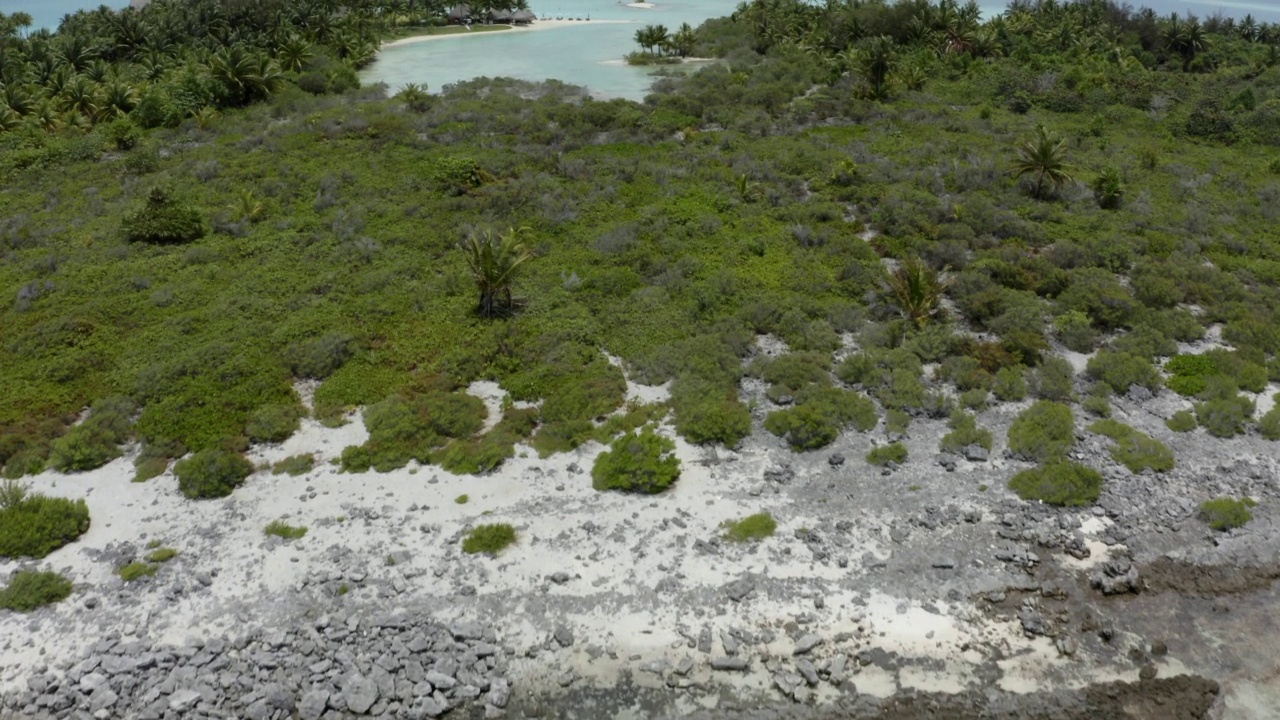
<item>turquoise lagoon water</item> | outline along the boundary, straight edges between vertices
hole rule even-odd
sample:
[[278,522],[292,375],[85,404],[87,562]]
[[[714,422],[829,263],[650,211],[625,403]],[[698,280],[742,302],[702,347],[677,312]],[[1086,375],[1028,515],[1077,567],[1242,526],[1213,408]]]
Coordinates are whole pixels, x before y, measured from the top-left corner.
[[33,17],[33,29],[40,28],[57,29],[62,17],[82,9],[92,9],[104,5],[116,9],[127,7],[130,0],[99,0],[95,3],[84,0],[0,0],[0,12],[7,15],[19,12],[26,12]]
[[[360,75],[364,83],[383,82],[393,91],[408,83],[426,83],[432,92],[438,92],[448,84],[480,76],[505,76],[528,80],[556,79],[589,88],[596,97],[642,99],[653,81],[653,69],[627,66],[620,60],[636,48],[634,32],[645,24],[663,24],[671,31],[684,21],[696,26],[706,19],[731,14],[738,4],[737,0],[659,0],[653,9],[642,9],[596,0],[531,0],[531,7],[543,18],[590,16],[592,20],[626,20],[626,24],[587,23],[532,32],[495,32],[402,45],[383,50],[377,61]],[[1163,16],[1173,12],[1207,17],[1217,13],[1238,18],[1251,13],[1260,21],[1280,23],[1280,0],[1193,2],[1186,0],[1153,0],[1132,3],[1136,6],[1150,6]],[[982,3],[986,17],[1003,11],[1004,3]]]

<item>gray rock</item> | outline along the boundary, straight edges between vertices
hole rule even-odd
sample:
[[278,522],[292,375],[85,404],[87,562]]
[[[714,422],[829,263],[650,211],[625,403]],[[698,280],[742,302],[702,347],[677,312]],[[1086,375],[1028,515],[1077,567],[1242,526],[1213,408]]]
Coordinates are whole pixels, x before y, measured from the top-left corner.
[[[81,678],[79,682],[79,690],[84,694],[91,694],[100,687],[107,684],[107,678],[99,673],[89,673]],[[45,688],[43,679],[39,679],[41,687],[37,688],[33,686],[32,689],[38,692],[44,692]]]
[[965,459],[974,462],[986,462],[989,458],[989,453],[987,449],[977,444],[971,444],[962,449]]
[[720,636],[721,642],[727,655],[737,655],[739,650],[740,644],[733,636],[726,631],[721,631]]
[[291,712],[295,707],[295,698],[294,694],[282,685],[277,683],[273,683],[265,686],[261,692],[263,697],[271,707],[287,712]]
[[675,674],[683,677],[688,675],[693,668],[694,664],[692,658],[686,656],[680,660],[674,670]]
[[244,717],[248,720],[269,720],[274,712],[266,700],[259,699],[246,708],[244,712]]
[[568,647],[574,645],[574,636],[571,629],[564,625],[558,625],[555,630],[553,636],[556,642],[562,647]]
[[550,576],[550,580],[554,583],[559,584],[567,583],[572,577],[566,572],[562,571],[557,571]]
[[724,586],[724,590],[727,596],[734,602],[739,602],[742,600],[754,590],[754,583],[748,578],[743,577],[731,582]]
[[845,463],[845,458],[842,454],[838,453],[834,453],[828,458],[828,462],[830,466],[835,467],[839,467]]
[[116,693],[106,686],[102,686],[93,692],[89,700],[90,712],[94,713],[114,707],[119,699]]
[[184,713],[191,709],[200,701],[201,697],[200,693],[191,689],[180,689],[170,695],[168,703],[169,709],[178,713]]
[[747,658],[740,656],[732,656],[730,657],[716,657],[711,660],[711,666],[714,670],[723,671],[746,671],[750,663]]
[[434,687],[449,691],[457,685],[457,681],[454,677],[439,671],[433,670],[427,672],[424,679]]
[[505,708],[510,699],[510,686],[506,680],[501,677],[491,682],[488,694],[486,699],[488,704],[498,708]]
[[133,658],[112,655],[103,658],[101,665],[102,670],[111,675],[119,675],[133,672],[135,668],[136,662]]
[[823,639],[815,634],[806,634],[797,640],[793,655],[803,655],[808,653],[823,643]]
[[440,702],[433,697],[420,697],[415,699],[406,712],[406,717],[409,720],[424,720],[441,716],[448,710],[448,705]]
[[1048,631],[1047,623],[1044,617],[1039,611],[1032,607],[1024,607],[1018,616],[1023,630],[1028,636],[1039,635],[1045,635]]
[[360,675],[355,675],[349,679],[343,690],[343,696],[347,709],[356,714],[363,714],[369,711],[378,698],[378,688],[374,682]]
[[811,686],[817,686],[820,680],[818,673],[814,665],[806,659],[801,658],[796,661],[796,670],[803,678],[806,683]]

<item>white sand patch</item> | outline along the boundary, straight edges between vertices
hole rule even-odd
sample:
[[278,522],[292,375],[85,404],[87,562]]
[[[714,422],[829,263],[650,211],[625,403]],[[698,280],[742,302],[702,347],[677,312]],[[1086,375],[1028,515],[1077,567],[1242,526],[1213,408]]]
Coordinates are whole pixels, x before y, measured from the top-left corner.
[[477,397],[484,402],[488,413],[482,430],[485,434],[491,430],[501,421],[503,414],[503,404],[508,395],[497,382],[489,381],[474,381],[466,389],[467,394]]
[[645,2],[632,2],[626,4],[626,7],[634,8],[639,9],[653,9],[657,6],[653,3]]
[[671,396],[671,380],[656,386],[640,384],[632,380],[626,370],[625,362],[620,358],[604,351],[605,356],[611,364],[622,370],[627,385],[625,401],[628,405],[642,404],[640,405],[655,404],[668,401]]
[[383,50],[394,47],[431,41],[439,41],[466,38],[506,36],[557,29],[572,26],[610,24],[624,24],[638,22],[634,20],[594,20],[583,18],[581,19],[555,19],[537,20],[533,24],[525,26],[513,26],[505,30],[495,31],[474,31],[435,35],[424,35],[408,37],[385,43],[381,46]]
[[756,336],[754,343],[757,349],[758,353],[766,357],[777,357],[789,353],[790,349],[786,342],[774,335],[770,334],[761,334]]
[[1074,372],[1078,375],[1085,373],[1089,361],[1095,353],[1079,353],[1063,347],[1058,350],[1058,354],[1070,363]]
[[1260,418],[1272,410],[1277,405],[1276,398],[1277,394],[1280,394],[1280,383],[1270,383],[1264,390],[1253,397],[1256,405],[1255,414],[1255,418]]

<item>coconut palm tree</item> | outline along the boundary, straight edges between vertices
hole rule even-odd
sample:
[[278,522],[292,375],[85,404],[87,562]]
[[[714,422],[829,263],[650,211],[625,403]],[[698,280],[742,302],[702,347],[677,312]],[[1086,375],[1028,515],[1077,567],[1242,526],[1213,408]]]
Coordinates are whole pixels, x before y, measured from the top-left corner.
[[532,254],[522,239],[532,231],[528,227],[510,228],[505,232],[496,234],[487,229],[471,233],[460,245],[470,272],[479,292],[478,312],[482,317],[491,318],[508,314],[514,309],[515,303],[512,293],[513,286],[524,265],[532,258]]
[[289,34],[276,48],[276,59],[284,70],[292,72],[300,72],[306,63],[314,55],[311,44],[298,34]]
[[685,58],[691,53],[696,42],[696,35],[694,30],[689,23],[682,23],[670,40],[670,46],[673,52],[681,58]]
[[871,97],[878,100],[886,98],[888,94],[888,77],[896,58],[896,48],[892,39],[887,36],[881,36],[862,41],[856,53],[857,63],[863,78],[869,83]]
[[940,304],[941,298],[949,283],[942,281],[938,273],[918,258],[912,257],[902,261],[894,271],[885,280],[888,300],[897,307],[903,315],[918,327],[923,327],[940,315],[942,309]]
[[1033,196],[1039,199],[1044,199],[1046,190],[1051,189],[1055,191],[1062,185],[1072,181],[1066,161],[1066,140],[1056,133],[1050,131],[1042,125],[1037,128],[1036,137],[1023,143],[1016,148],[1016,156],[1012,171],[1015,178],[1031,177],[1034,181]]

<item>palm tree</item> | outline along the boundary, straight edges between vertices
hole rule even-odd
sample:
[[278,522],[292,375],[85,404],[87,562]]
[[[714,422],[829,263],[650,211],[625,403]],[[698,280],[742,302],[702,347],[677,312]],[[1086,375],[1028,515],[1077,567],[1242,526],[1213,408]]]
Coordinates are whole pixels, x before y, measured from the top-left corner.
[[912,257],[902,261],[899,265],[886,279],[887,292],[890,302],[897,306],[901,313],[919,328],[926,325],[941,313],[940,300],[949,284],[941,280],[938,273],[918,258]]
[[508,314],[514,309],[515,302],[512,295],[512,288],[525,263],[532,258],[532,254],[523,241],[522,237],[532,231],[526,227],[510,228],[505,232],[496,234],[487,229],[471,233],[460,245],[480,295],[477,310],[482,317],[490,318]]
[[673,52],[681,58],[685,58],[691,53],[696,42],[696,35],[694,30],[689,23],[682,23],[670,40],[670,46]]
[[1037,128],[1036,138],[1027,141],[1016,148],[1016,157],[1012,170],[1015,179],[1030,176],[1034,178],[1033,196],[1044,200],[1046,185],[1055,191],[1062,185],[1072,180],[1066,161],[1066,140],[1057,134],[1049,131],[1042,125]]
[[879,36],[865,41],[858,47],[856,58],[862,75],[871,87],[870,92],[872,98],[879,100],[888,97],[888,77],[896,58],[896,49],[893,40],[887,36]]
[[283,79],[278,67],[272,59],[249,52],[241,44],[218,50],[209,60],[209,69],[211,76],[225,87],[232,105],[244,105],[255,100],[265,98],[275,91]]
[[300,72],[306,63],[313,55],[311,44],[297,34],[291,34],[276,47],[276,58],[284,70],[294,72]]

